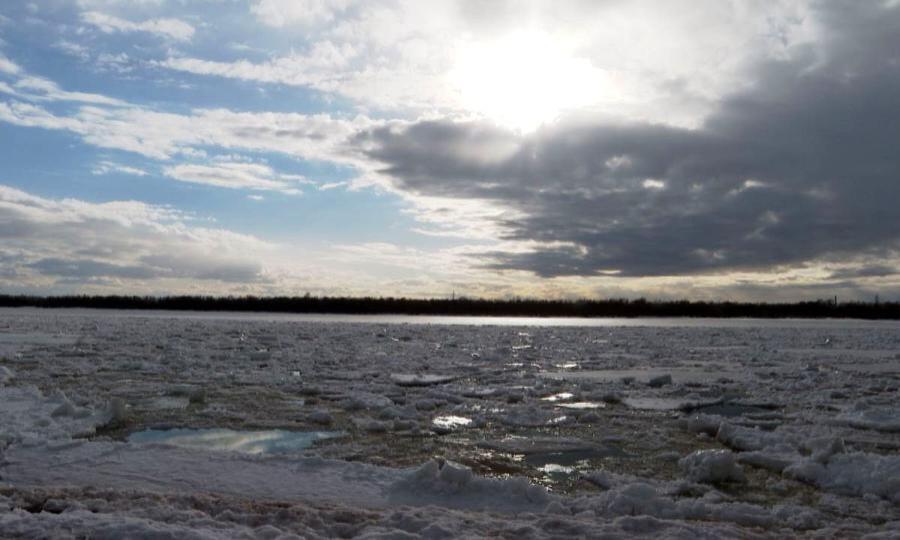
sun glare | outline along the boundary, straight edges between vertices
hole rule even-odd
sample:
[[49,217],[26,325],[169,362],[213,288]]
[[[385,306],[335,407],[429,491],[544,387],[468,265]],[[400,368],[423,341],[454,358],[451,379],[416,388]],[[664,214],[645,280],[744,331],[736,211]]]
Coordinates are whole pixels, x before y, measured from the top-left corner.
[[456,65],[451,74],[454,86],[458,89],[462,105],[465,109],[485,116],[505,126],[522,131],[530,131],[557,118],[563,112],[592,104],[609,87],[605,71],[593,67],[589,61],[575,57],[546,33],[524,31],[508,35],[500,39],[486,42],[470,42],[459,49]]

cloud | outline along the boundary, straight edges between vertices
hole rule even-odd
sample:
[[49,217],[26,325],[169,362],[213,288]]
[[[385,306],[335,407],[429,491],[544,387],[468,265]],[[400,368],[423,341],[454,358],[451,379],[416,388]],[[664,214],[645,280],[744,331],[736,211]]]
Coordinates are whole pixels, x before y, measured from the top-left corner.
[[[4,73],[14,79],[11,85],[0,80],[0,93],[4,93],[23,100],[42,102],[76,102],[108,106],[119,106],[126,105],[123,101],[99,94],[64,90],[51,80],[41,77],[28,74],[24,69],[0,54],[0,73]],[[72,44],[67,45],[70,51]]]
[[856,267],[844,268],[833,271],[828,277],[829,279],[842,280],[864,278],[876,278],[896,276],[900,273],[900,269],[896,266],[891,266],[884,264],[870,264]]
[[14,101],[0,103],[0,120],[19,126],[68,131],[79,135],[85,143],[104,148],[123,150],[160,160],[168,160],[178,155],[194,155],[202,146],[282,153],[301,159],[352,163],[353,159],[345,147],[347,140],[360,130],[375,123],[362,116],[350,120],[334,118],[326,114],[314,114],[238,112],[222,109],[196,109],[190,114],[166,113],[138,107],[106,108],[85,105],[72,115],[58,115],[36,105]]
[[320,184],[317,189],[321,191],[326,191],[338,188],[347,186],[349,182],[343,181],[337,182],[331,182]]
[[685,275],[797,265],[823,260],[852,260],[865,256],[894,257],[900,248],[900,215],[895,208],[900,196],[900,166],[895,147],[900,137],[900,70],[897,65],[899,10],[874,3],[863,5],[817,4],[816,22],[827,30],[815,46],[804,44],[756,62],[741,90],[722,97],[714,111],[695,129],[642,122],[570,119],[523,136],[479,122],[421,121],[406,126],[377,127],[355,141],[380,163],[396,189],[418,196],[460,201],[488,201],[512,213],[494,221],[509,243],[535,242],[529,251],[499,250],[491,254],[492,268],[526,270],[542,276],[594,276],[612,271],[623,277]]
[[321,41],[314,44],[306,54],[294,53],[288,56],[279,57],[262,63],[254,63],[244,60],[229,62],[210,61],[191,58],[172,57],[157,64],[163,67],[198,74],[219,76],[229,78],[301,86],[310,86],[325,90],[334,90],[347,75],[346,71],[358,53],[353,47],[347,44],[340,46],[328,41]]
[[251,12],[264,24],[274,27],[282,27],[296,24],[303,25],[310,25],[330,21],[334,19],[336,13],[346,9],[352,2],[348,0],[257,0],[251,4]]
[[[240,60],[174,54],[156,65],[183,72],[255,82],[300,86],[346,97],[361,107],[406,113],[480,114],[498,121],[531,114],[542,121],[552,121],[555,113],[576,105],[614,117],[696,126],[721,96],[743,85],[743,68],[755,58],[784,56],[786,49],[814,39],[817,30],[809,22],[807,1],[779,0],[764,3],[739,1],[695,0],[692,9],[652,0],[550,3],[533,0],[514,2],[419,2],[408,0],[377,2],[326,2],[318,0],[256,0],[250,8],[260,21],[289,36],[301,24],[304,40],[291,39],[291,52],[275,50],[261,62],[255,54]],[[528,67],[557,72],[552,81],[530,72]],[[548,91],[561,95],[567,104],[543,99]],[[509,88],[515,81],[528,82],[529,88]]]
[[202,184],[233,189],[242,189],[268,191],[278,191],[286,194],[295,195],[301,193],[297,185],[313,183],[302,176],[281,174],[266,165],[257,163],[241,163],[226,162],[203,165],[197,164],[181,164],[164,168],[163,173],[169,177],[184,182]]
[[97,175],[103,175],[117,173],[127,174],[137,176],[146,176],[150,173],[142,169],[105,160],[97,163],[92,169],[92,174]]
[[144,290],[163,284],[174,289],[187,287],[199,280],[222,286],[229,284],[263,284],[269,280],[259,262],[274,249],[272,245],[250,236],[191,224],[190,218],[170,208],[131,201],[92,203],[75,199],[49,199],[35,196],[14,188],[0,185],[0,275],[15,276],[14,281],[5,285],[22,288],[29,285],[51,287],[58,281],[71,285],[88,285],[102,278],[134,290]]
[[83,62],[89,61],[91,57],[88,47],[68,40],[61,40],[54,45],[54,47],[62,52]]
[[129,279],[147,279],[159,277],[160,273],[154,269],[146,266],[112,264],[88,259],[75,259],[43,258],[27,265],[27,267],[35,270],[44,275],[72,278],[88,279],[98,277],[113,277]]
[[18,74],[22,71],[20,66],[7,58],[6,56],[0,55],[0,73],[4,73],[14,75]]
[[181,20],[169,18],[152,19],[140,22],[134,22],[96,11],[88,11],[81,14],[81,21],[94,26],[105,33],[124,32],[144,32],[153,34],[176,41],[190,41],[196,31],[193,26]]

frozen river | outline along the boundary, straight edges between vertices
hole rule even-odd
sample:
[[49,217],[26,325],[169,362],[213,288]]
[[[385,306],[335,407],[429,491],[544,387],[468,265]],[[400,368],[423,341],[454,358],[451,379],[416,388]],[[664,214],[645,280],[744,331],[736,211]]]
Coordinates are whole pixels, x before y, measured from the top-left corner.
[[78,536],[103,530],[107,536],[288,538],[292,537],[444,538],[463,535],[532,538],[610,535],[614,537],[895,537],[900,528],[900,322],[844,320],[667,319],[576,319],[317,315],[75,310],[0,309],[0,537]]
[[330,314],[234,312],[143,310],[101,310],[81,308],[62,309],[18,308],[0,308],[0,316],[33,315],[50,312],[57,316],[89,317],[94,316],[205,320],[222,320],[267,322],[389,324],[462,325],[473,326],[514,326],[581,327],[647,327],[726,328],[829,328],[837,329],[880,328],[900,330],[900,321],[889,320],[833,319],[688,318],[645,317],[625,318],[523,317],[459,316],[405,315],[352,315]]

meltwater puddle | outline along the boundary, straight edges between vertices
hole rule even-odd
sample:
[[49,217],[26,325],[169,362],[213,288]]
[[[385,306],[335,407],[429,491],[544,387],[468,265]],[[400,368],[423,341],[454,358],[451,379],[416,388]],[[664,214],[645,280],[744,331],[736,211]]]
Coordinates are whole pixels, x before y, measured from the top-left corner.
[[228,429],[201,429],[178,428],[162,430],[150,429],[132,433],[127,440],[134,443],[160,443],[183,447],[223,451],[230,451],[251,454],[284,454],[297,452],[309,448],[317,441],[343,436],[343,432],[327,431],[302,432],[281,430],[239,431]]

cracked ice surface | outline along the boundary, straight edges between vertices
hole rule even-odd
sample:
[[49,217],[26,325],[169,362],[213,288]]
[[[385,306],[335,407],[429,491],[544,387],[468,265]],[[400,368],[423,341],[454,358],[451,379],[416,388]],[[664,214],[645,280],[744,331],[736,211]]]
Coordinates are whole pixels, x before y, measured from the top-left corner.
[[[198,314],[9,309],[0,311],[0,537],[95,536],[302,538],[360,537],[441,538],[456,536],[543,537],[847,537],[900,535],[900,323],[850,321],[577,321],[579,326],[502,319],[503,325],[409,324],[415,318],[321,318],[268,315]],[[227,444],[168,444],[163,440],[140,442],[132,435],[144,431],[159,434],[226,434]],[[267,441],[272,435],[305,441],[270,453],[268,444],[253,444],[255,454],[225,451],[235,441]],[[309,433],[341,433],[338,437],[306,442]]]

